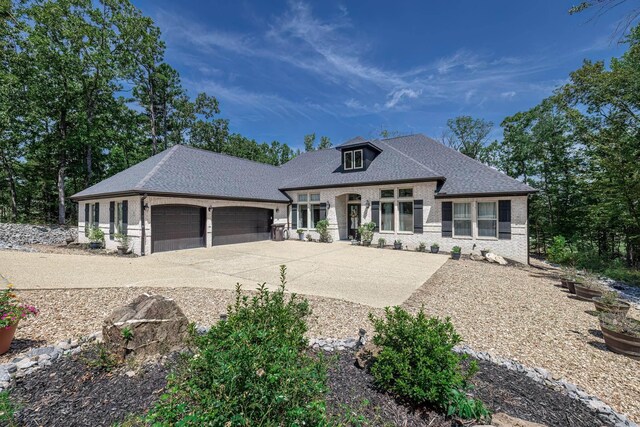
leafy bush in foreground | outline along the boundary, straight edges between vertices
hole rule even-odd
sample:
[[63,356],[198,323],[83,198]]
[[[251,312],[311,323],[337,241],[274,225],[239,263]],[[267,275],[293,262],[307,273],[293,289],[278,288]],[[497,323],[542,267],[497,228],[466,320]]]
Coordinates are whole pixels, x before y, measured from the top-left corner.
[[304,318],[310,314],[308,302],[293,295],[285,296],[286,268],[281,266],[281,284],[278,290],[269,293],[264,284],[259,287],[257,295],[251,298],[242,295],[238,284],[235,304],[229,307],[228,320],[219,322],[204,336],[194,338],[197,351],[185,370],[171,379],[167,393],[147,417],[148,422],[159,425],[190,425],[241,426],[256,425],[267,426],[326,425],[325,415],[326,369],[323,363],[304,354],[308,342],[304,337],[307,327]]
[[455,345],[461,342],[461,337],[456,333],[452,324],[448,318],[443,321],[435,317],[427,318],[422,308],[415,317],[399,307],[385,308],[385,318],[380,318],[370,315],[375,331],[373,342],[383,348],[371,366],[371,372],[377,386],[393,393],[415,405],[432,405],[453,415],[482,419],[489,415],[482,402],[468,398],[465,393],[469,387],[468,380],[478,371],[475,362],[471,362],[466,370],[461,363],[469,356],[460,355],[452,350]]

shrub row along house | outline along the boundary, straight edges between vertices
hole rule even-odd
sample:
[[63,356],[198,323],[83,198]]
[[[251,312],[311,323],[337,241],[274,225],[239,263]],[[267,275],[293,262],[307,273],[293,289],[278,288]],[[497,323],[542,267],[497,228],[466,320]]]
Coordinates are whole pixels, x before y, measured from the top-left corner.
[[115,237],[118,233],[127,234],[134,252],[141,255],[164,251],[270,239],[272,224],[283,224],[291,237],[299,228],[317,238],[314,225],[323,218],[328,220],[330,233],[335,241],[357,237],[358,226],[369,221],[376,224],[374,239],[383,238],[390,243],[398,239],[409,245],[439,243],[443,251],[459,245],[466,252],[490,247],[493,251],[513,260],[527,263],[527,214],[528,196],[534,189],[423,135],[418,134],[393,138],[369,140],[358,137],[333,148],[304,153],[279,167],[254,162],[225,155],[177,145],[72,196],[79,204],[79,236],[86,243],[89,229],[94,226],[104,230],[107,248],[116,248]]

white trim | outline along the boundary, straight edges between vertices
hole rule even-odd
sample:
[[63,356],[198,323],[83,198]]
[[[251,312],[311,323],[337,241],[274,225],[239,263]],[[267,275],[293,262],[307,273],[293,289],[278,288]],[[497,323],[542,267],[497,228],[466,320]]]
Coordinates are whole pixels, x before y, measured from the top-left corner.
[[[344,170],[353,170],[354,159],[353,158],[353,151],[345,151],[343,154],[343,166]],[[351,167],[347,167],[347,163],[346,158],[347,154],[350,154],[351,156]]]
[[[499,230],[498,231],[499,224],[498,215],[499,217],[498,206],[498,200],[495,201],[476,201],[476,216],[475,220],[476,224],[477,236],[475,236],[479,239],[486,240],[498,240],[498,236]],[[495,217],[493,220],[495,224],[495,234],[492,236],[480,236],[479,231],[479,221],[481,220],[479,217],[479,203],[490,203],[494,205],[495,211]],[[488,221],[491,219],[481,219],[484,221]]]
[[[364,156],[362,148],[357,150],[353,150],[353,169],[363,169],[364,167]],[[360,154],[360,166],[357,166],[356,161],[356,153],[359,152]]]
[[[452,202],[452,237],[457,238],[474,238],[474,214],[473,209],[475,204],[471,202]],[[470,230],[471,234],[456,235],[455,228],[455,224],[456,220],[455,215],[455,204],[462,205],[464,204],[469,205],[469,217],[468,221],[470,222]],[[461,221],[467,221],[466,220],[459,220]]]

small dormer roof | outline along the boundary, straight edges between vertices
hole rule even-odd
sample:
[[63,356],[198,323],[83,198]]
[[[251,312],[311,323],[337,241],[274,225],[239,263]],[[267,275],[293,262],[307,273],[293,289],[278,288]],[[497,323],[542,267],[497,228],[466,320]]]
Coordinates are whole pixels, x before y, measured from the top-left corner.
[[371,148],[379,153],[383,151],[381,147],[376,144],[377,140],[366,140],[359,136],[339,145],[335,148],[343,151],[347,149],[351,149],[363,147],[369,147]]

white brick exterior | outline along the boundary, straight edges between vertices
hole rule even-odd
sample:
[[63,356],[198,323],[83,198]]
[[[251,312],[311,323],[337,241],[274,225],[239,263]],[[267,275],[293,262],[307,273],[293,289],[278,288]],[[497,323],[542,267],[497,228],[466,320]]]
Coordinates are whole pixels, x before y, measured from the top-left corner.
[[[423,241],[428,247],[434,243],[438,243],[441,250],[449,252],[455,246],[461,246],[463,253],[478,252],[482,249],[489,248],[495,253],[522,263],[528,263],[527,212],[527,196],[453,199],[435,199],[436,182],[397,185],[349,187],[286,192],[296,204],[298,199],[298,194],[320,194],[320,203],[328,203],[327,214],[330,232],[334,240],[346,239],[347,194],[359,194],[361,198],[362,223],[371,221],[371,201],[380,201],[380,189],[394,189],[397,196],[399,188],[413,188],[413,200],[423,200],[423,234],[393,231],[375,233],[373,242],[374,246],[380,237],[384,238],[387,244],[392,244],[394,240],[398,239],[411,249],[416,248]],[[496,201],[499,200],[512,200],[511,240],[478,237],[475,211],[477,201]],[[443,201],[470,202],[472,207],[472,237],[460,237],[442,238],[441,233],[441,207]],[[395,230],[399,230],[398,200],[394,200],[395,216]],[[291,229],[289,238],[297,238],[296,229]],[[318,234],[313,229],[305,231],[318,239]],[[290,215],[289,224],[293,221]]]
[[[527,209],[527,196],[455,199],[435,199],[436,184],[432,182],[400,185],[348,187],[286,192],[296,205],[298,193],[307,193],[320,194],[320,203],[328,203],[327,212],[330,232],[334,240],[347,239],[347,194],[357,194],[361,195],[361,219],[362,223],[371,221],[371,201],[380,201],[380,189],[395,189],[397,194],[398,188],[413,188],[413,196],[410,200],[423,199],[423,234],[416,234],[409,232],[381,232],[374,234],[374,245],[381,236],[391,245],[395,239],[399,239],[412,250],[422,241],[429,247],[433,243],[438,243],[443,251],[450,251],[453,246],[460,246],[465,254],[489,247],[495,253],[522,263],[528,262]],[[171,197],[148,196],[144,202],[150,207],[144,211],[145,237],[145,253],[150,254],[151,247],[152,226],[150,222],[153,207],[158,205],[175,204],[210,207],[244,206],[270,209],[274,211],[274,222],[291,225],[290,205],[283,203],[274,203]],[[83,243],[89,242],[84,233],[85,217],[85,204],[99,203],[100,227],[105,234],[106,249],[116,250],[117,242],[109,238],[109,203],[128,200],[128,231],[133,251],[141,255],[141,196],[129,196],[131,197],[109,198],[81,201],[79,205],[79,241]],[[511,239],[483,238],[477,236],[476,207],[477,201],[495,201],[511,199]],[[470,202],[472,207],[472,237],[460,237],[442,238],[441,233],[441,207],[443,201]],[[206,209],[206,246],[211,247],[212,235],[211,212]],[[395,200],[395,225],[394,230],[398,230],[398,204]],[[296,229],[289,228],[289,238],[297,239]],[[314,230],[306,230],[315,238],[319,237]]]
[[[99,203],[99,226],[105,234],[105,245],[107,249],[116,250],[118,243],[109,238],[110,219],[109,214],[109,205],[111,201],[118,202],[128,199],[128,224],[127,233],[131,240],[130,244],[135,254],[141,255],[141,214],[141,195],[123,198],[111,198],[88,200],[79,202],[79,219],[78,228],[79,242],[84,243],[89,242],[84,232],[85,221],[84,223],[85,204]],[[237,206],[255,207],[274,210],[274,223],[286,224],[288,204],[284,203],[273,203],[242,201],[234,201],[215,199],[206,199],[148,196],[143,202],[149,206],[145,211],[145,254],[151,253],[151,237],[152,233],[151,214],[154,206],[161,205],[189,205],[209,208]],[[212,212],[207,208],[206,213],[206,246],[210,248],[212,240]]]

